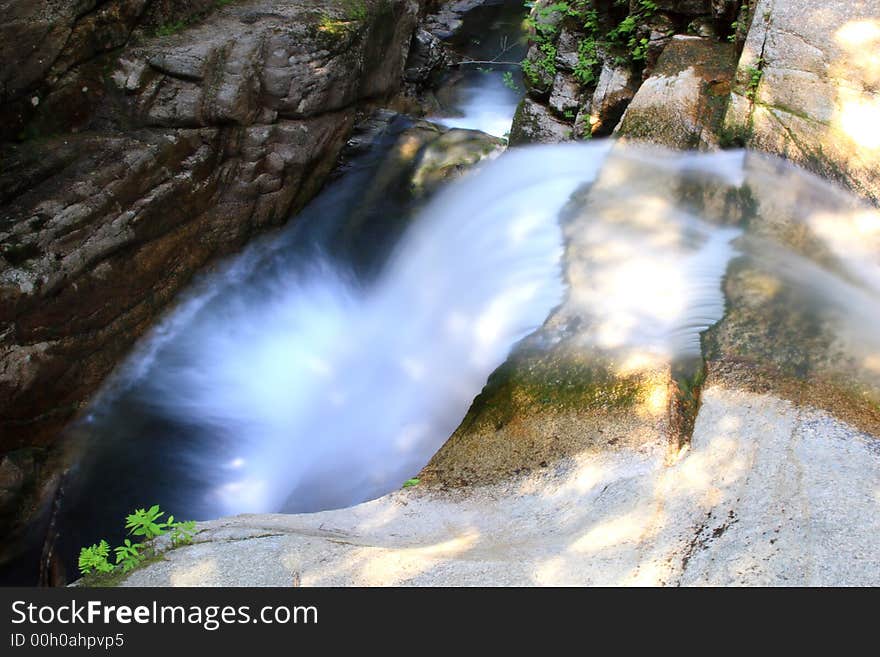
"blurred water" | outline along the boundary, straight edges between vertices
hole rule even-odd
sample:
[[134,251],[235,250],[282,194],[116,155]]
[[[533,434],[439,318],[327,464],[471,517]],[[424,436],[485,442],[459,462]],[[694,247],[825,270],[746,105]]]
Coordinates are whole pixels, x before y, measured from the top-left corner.
[[[724,315],[723,278],[733,258],[751,258],[797,294],[780,295],[780,303],[810,304],[814,312],[838,323],[835,330],[880,371],[880,264],[873,246],[880,238],[878,216],[841,192],[820,188],[818,199],[805,204],[808,192],[825,183],[784,163],[735,152],[695,155],[613,148],[609,141],[514,149],[443,189],[401,233],[381,231],[339,250],[337,236],[371,182],[371,167],[355,167],[330,187],[283,233],[261,241],[201,280],[139,346],[74,429],[88,447],[71,481],[62,524],[68,551],[107,533],[132,506],[159,502],[177,514],[200,519],[244,512],[311,511],[351,505],[389,492],[420,470],[457,426],[488,377],[520,339],[539,327],[555,308],[576,318],[582,349],[635,348],[677,359],[699,355],[700,333]],[[755,232],[758,219],[739,211],[744,203],[713,203],[712,192],[781,184],[793,194],[785,220],[811,227],[829,253],[846,257],[822,262]],[[385,205],[358,224],[369,233],[377,222],[396,227]],[[695,187],[710,198],[697,203],[684,190]],[[373,240],[383,246],[371,258]]]
[[524,92],[521,67],[515,64],[525,57],[527,50],[527,37],[524,25],[526,10],[521,0],[499,0],[494,2],[486,2],[464,15],[462,26],[450,41],[450,47],[468,60],[485,62],[480,64],[466,64],[447,73],[446,79],[437,95],[444,108],[430,119],[451,128],[476,129],[501,138],[509,132],[516,108]]

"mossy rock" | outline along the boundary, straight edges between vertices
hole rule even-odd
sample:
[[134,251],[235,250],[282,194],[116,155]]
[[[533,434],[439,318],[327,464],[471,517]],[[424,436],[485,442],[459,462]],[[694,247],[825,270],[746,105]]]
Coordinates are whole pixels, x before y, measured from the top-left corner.
[[494,372],[457,430],[419,475],[422,483],[450,488],[494,483],[544,468],[556,467],[560,461],[592,450],[637,449],[666,431],[668,371],[644,371],[620,375],[612,364],[582,351],[558,347],[547,350],[534,343],[542,341],[536,336],[533,341],[526,340],[503,366]]

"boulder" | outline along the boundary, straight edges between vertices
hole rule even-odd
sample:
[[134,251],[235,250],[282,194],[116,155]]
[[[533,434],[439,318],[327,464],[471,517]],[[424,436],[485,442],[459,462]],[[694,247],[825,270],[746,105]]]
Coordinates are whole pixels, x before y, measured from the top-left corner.
[[406,63],[405,76],[406,81],[417,84],[426,84],[447,62],[447,55],[443,45],[437,37],[423,29],[419,29],[413,37]]
[[590,123],[590,131],[593,136],[602,136],[609,135],[617,125],[627,107],[634,97],[639,88],[639,79],[629,66],[620,66],[607,62],[603,66],[589,107]]
[[440,185],[460,176],[484,159],[495,157],[501,153],[505,146],[504,140],[476,130],[451,129],[438,131],[436,137],[427,142],[419,153],[409,178],[413,194],[418,198],[422,198],[437,190]]
[[549,107],[559,115],[563,117],[573,118],[578,109],[581,104],[581,91],[580,86],[576,79],[571,75],[559,71],[555,77],[548,103]]
[[679,149],[713,149],[719,147],[721,127],[735,64],[733,45],[696,37],[679,35],[674,38],[664,51],[650,77],[642,83],[615,132],[622,138],[631,141],[648,142]]
[[[672,12],[685,15],[700,15],[709,14],[712,10],[713,0],[654,0],[654,2],[660,10]],[[640,3],[639,0],[631,0],[630,5],[633,9],[637,9]]]
[[828,178],[837,180],[875,203],[880,202],[880,138],[876,127],[880,121],[880,68],[876,54],[880,48],[880,4],[875,0],[848,1],[834,0],[820,4],[785,0],[758,0],[739,64],[725,124],[730,141],[784,156]]
[[439,5],[436,10],[426,16],[422,22],[425,29],[433,35],[442,40],[446,40],[452,37],[461,27],[463,22],[462,18],[464,14],[481,5],[485,0],[454,0],[450,2],[436,3]]
[[555,117],[547,107],[530,98],[526,97],[521,102],[514,117],[509,138],[509,142],[511,146],[530,143],[556,143],[571,140],[573,136],[573,126]]
[[558,67],[571,72],[577,67],[579,56],[579,48],[580,42],[583,37],[582,33],[568,25],[563,25],[560,31],[556,44],[557,53],[556,56],[556,62]]

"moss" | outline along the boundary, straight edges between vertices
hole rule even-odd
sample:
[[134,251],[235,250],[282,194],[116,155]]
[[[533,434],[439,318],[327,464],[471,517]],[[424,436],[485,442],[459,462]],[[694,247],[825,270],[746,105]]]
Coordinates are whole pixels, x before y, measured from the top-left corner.
[[719,141],[721,148],[725,149],[734,148],[743,148],[747,146],[751,139],[752,135],[752,125],[732,124],[724,122],[719,131]]
[[215,0],[213,6],[206,10],[191,15],[187,17],[165,23],[156,27],[153,32],[153,36],[160,37],[166,37],[174,35],[204,20],[215,11],[235,3],[238,0]]
[[117,567],[111,573],[100,573],[96,571],[82,577],[77,583],[78,586],[86,588],[103,588],[118,587],[132,574],[151,565],[165,560],[165,552],[150,555],[138,564],[138,565],[127,572],[123,572],[121,568]]
[[491,375],[483,391],[475,400],[462,425],[466,426],[475,422],[490,423],[500,428],[516,415],[537,411],[616,411],[632,408],[644,398],[644,386],[639,376],[619,377],[602,365],[587,359],[587,355],[580,357],[557,357],[550,355],[512,356]]

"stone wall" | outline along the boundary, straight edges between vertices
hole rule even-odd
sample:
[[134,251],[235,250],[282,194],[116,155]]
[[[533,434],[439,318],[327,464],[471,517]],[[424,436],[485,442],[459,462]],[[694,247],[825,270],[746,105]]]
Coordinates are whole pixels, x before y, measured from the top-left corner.
[[358,110],[393,96],[399,89],[420,8],[415,0],[312,0],[308,2],[135,0],[26,2],[4,2],[0,32],[0,163],[0,526],[34,514],[50,495],[61,452],[53,449],[60,432],[139,337],[197,271],[216,258],[240,248],[255,232],[282,224],[320,189],[348,138]]

